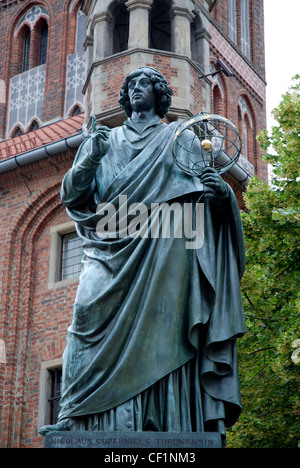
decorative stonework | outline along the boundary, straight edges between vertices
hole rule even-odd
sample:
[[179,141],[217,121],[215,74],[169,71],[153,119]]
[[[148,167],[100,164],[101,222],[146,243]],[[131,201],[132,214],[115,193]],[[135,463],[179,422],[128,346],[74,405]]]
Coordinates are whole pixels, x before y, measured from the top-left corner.
[[36,21],[41,15],[45,15],[48,16],[48,12],[47,12],[46,8],[40,5],[36,5],[31,8],[23,15],[18,24],[16,28],[16,33],[23,23],[25,22],[33,27],[33,26]]
[[242,114],[243,115],[247,114],[250,124],[251,128],[253,128],[253,123],[250,110],[243,96],[240,96],[238,100]]
[[45,84],[46,65],[45,64],[15,76],[11,79],[10,92],[10,106],[8,132],[8,136],[16,123],[22,124],[25,129],[33,117],[37,117],[41,122],[43,115],[43,107]]
[[67,79],[66,84],[65,107],[65,115],[67,116],[72,106],[79,103],[83,105],[83,96],[82,91],[85,80],[86,68],[86,61],[84,48],[83,46],[86,34],[85,27],[86,15],[79,9],[77,20],[76,47],[74,53],[67,56]]
[[251,68],[246,62],[234,49],[229,43],[219,32],[212,24],[210,24],[209,31],[211,35],[211,42],[215,47],[226,59],[230,64],[248,84],[256,93],[261,99],[265,100],[265,84]]
[[85,56],[86,55],[82,54],[75,53],[68,56],[67,63],[67,75],[66,98],[66,115],[74,103],[83,103],[83,97],[82,90],[85,80]]
[[255,173],[254,168],[254,166],[242,155],[241,154],[238,163],[238,165],[248,174],[252,177],[253,177]]

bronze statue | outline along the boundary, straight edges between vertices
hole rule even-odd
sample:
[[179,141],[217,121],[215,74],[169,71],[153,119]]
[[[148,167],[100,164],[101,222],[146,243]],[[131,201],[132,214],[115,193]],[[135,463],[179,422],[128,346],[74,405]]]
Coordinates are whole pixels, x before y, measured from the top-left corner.
[[[81,144],[73,165],[62,182],[61,197],[83,243],[84,253],[72,324],[69,328],[63,360],[63,384],[59,421],[56,425],[43,427],[39,433],[62,430],[192,432],[215,431],[225,434],[225,427],[232,426],[240,415],[241,408],[235,340],[246,331],[239,283],[244,270],[244,246],[242,226],[237,201],[231,189],[213,168],[205,168],[200,177],[191,177],[174,165],[171,148],[178,124],[160,122],[170,107],[172,91],[163,76],[150,66],[133,71],[124,81],[119,102],[129,118],[122,126],[111,130],[100,126]],[[162,208],[173,207],[173,213],[193,213],[185,220],[201,220],[202,240],[191,247],[181,231],[176,231],[176,220],[166,211],[170,224],[167,236],[152,234],[153,207]],[[163,232],[164,217],[156,213],[158,232]],[[203,209],[202,216],[196,217],[199,205]],[[205,187],[211,189],[208,197],[205,193]]]

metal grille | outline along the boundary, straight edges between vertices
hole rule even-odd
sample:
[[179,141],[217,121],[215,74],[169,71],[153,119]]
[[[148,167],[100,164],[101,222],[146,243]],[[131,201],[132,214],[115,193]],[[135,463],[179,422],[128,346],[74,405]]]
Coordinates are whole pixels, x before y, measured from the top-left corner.
[[76,232],[74,232],[63,236],[62,243],[61,280],[71,278],[80,273],[81,269],[81,261],[83,253],[82,243]]
[[48,27],[46,24],[45,26],[41,32],[40,43],[39,63],[39,65],[45,64],[46,62],[47,54],[48,34]]
[[59,403],[61,396],[62,374],[62,370],[60,369],[56,369],[52,371],[51,372],[51,380],[52,378],[51,387],[51,396],[48,400],[50,404],[50,424],[56,424],[58,419],[59,409]]

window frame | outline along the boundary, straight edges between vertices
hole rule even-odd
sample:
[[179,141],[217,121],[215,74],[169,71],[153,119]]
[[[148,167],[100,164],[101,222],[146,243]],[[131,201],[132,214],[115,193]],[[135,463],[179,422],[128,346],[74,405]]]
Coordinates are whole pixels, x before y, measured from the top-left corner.
[[27,129],[26,133],[28,133],[38,130],[40,127],[40,125],[38,121],[36,120],[38,119],[33,119],[30,123]]
[[[60,280],[63,281],[67,280],[79,275],[81,270],[81,264],[78,263],[78,258],[82,259],[83,254],[82,249],[82,244],[80,239],[76,231],[72,231],[72,232],[61,235],[62,246],[61,253],[61,257]],[[79,272],[73,272],[75,271],[69,272],[68,269],[74,270],[74,266],[79,267],[80,265]],[[72,264],[75,258],[75,265]],[[72,262],[68,266],[68,262]],[[69,236],[68,241],[66,238]],[[76,245],[74,246],[74,240]]]
[[236,0],[229,0],[228,13],[228,30],[229,28],[228,34],[230,39],[236,44],[237,44],[237,15]]
[[31,31],[28,27],[28,30],[25,35],[23,39],[22,50],[22,58],[21,73],[23,73],[29,70],[30,68],[30,56],[31,38]]
[[41,363],[39,386],[39,398],[38,421],[38,427],[40,428],[46,425],[50,424],[51,416],[51,405],[49,401],[52,395],[52,374],[55,369],[62,370],[62,358],[52,359],[54,360],[46,361]]
[[77,283],[79,278],[80,273],[74,275],[74,277],[61,280],[61,271],[62,249],[62,240],[64,235],[69,234],[75,231],[75,223],[72,221],[66,223],[50,227],[51,240],[50,255],[49,266],[48,289],[54,289],[63,287],[70,284]]
[[47,21],[45,21],[45,23],[41,29],[39,33],[39,51],[38,62],[38,66],[45,64],[47,62],[48,44],[49,29]]
[[250,37],[249,11],[249,1],[247,0],[241,0],[241,7],[240,5],[241,11],[241,49],[243,54],[250,60],[251,56]]
[[50,373],[51,389],[50,393],[50,397],[48,398],[48,402],[50,406],[50,424],[52,425],[58,422],[59,409],[59,404],[61,397],[61,388],[62,370],[62,366],[56,366],[53,368],[48,370]]
[[25,134],[25,131],[23,130],[21,125],[17,124],[13,129],[11,132],[9,139],[10,138],[16,138],[21,136]]
[[241,155],[251,164],[253,164],[252,160],[253,160],[255,152],[255,139],[254,135],[255,129],[255,120],[252,108],[246,95],[240,95],[238,102],[238,126],[240,134],[242,138],[242,150]]
[[[32,69],[42,65],[47,64],[47,60],[49,41],[49,17],[45,10],[41,12],[37,17],[32,20],[28,20],[26,16],[31,10],[30,8],[23,16],[16,27],[14,33],[14,37],[12,55],[12,67],[10,76],[11,78],[15,76],[29,71]],[[43,51],[43,61],[42,58],[42,49]],[[45,45],[42,47],[42,42]]]

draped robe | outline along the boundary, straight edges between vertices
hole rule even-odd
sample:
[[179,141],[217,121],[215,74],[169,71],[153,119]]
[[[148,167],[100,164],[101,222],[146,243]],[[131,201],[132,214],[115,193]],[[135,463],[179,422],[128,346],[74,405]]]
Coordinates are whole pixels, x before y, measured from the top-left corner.
[[[203,198],[203,187],[198,178],[187,175],[174,164],[171,149],[177,125],[173,123],[166,125],[157,117],[150,122],[140,134],[130,120],[111,131],[109,152],[97,164],[90,155],[90,139],[86,140],[79,149],[72,167],[63,180],[61,191],[61,197],[83,243],[84,254],[72,322],[69,328],[63,360],[63,385],[59,420],[77,418],[109,411],[152,389],[165,379],[194,361],[193,378],[201,392],[200,417],[203,429],[208,421],[223,420],[226,426],[232,426],[239,416],[241,408],[236,350],[236,339],[246,331],[239,283],[244,270],[244,253],[243,232],[238,206],[232,190],[228,187],[228,198],[221,201]],[[199,249],[187,249],[184,237],[157,238],[143,237],[100,238],[96,231],[99,215],[96,207],[102,203],[114,204],[118,213],[119,199],[122,195],[127,197],[128,204],[143,203],[150,209],[151,203],[193,203],[204,202],[204,243]]]

